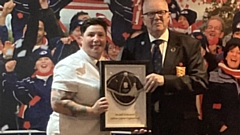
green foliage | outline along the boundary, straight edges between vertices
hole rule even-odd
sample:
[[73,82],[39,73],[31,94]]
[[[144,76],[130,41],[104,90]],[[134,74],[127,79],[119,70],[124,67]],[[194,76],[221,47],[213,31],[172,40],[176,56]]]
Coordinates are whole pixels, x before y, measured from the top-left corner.
[[218,16],[222,18],[225,23],[224,28],[225,26],[225,31],[224,29],[225,35],[226,35],[232,32],[232,23],[234,15],[239,9],[237,9],[237,5],[236,1],[233,3],[231,3],[231,0],[229,0],[224,3],[220,3],[215,1],[212,2],[212,7],[211,7],[207,9],[206,10],[207,14],[208,12],[208,18],[210,18],[212,16]]
[[13,44],[14,40],[13,35],[12,36],[12,31],[10,30],[9,29],[8,34],[9,34],[8,38],[9,42],[10,40]]

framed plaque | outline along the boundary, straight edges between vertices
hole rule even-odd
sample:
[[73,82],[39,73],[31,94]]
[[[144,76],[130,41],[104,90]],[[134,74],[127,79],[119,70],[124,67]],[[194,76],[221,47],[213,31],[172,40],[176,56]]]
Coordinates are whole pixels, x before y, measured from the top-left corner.
[[102,131],[131,131],[137,129],[150,129],[150,94],[146,93],[144,89],[144,85],[146,74],[148,61],[101,61],[100,64],[101,86],[100,95],[106,97],[109,103],[109,107],[107,112],[103,113],[101,116],[101,127],[100,127]]

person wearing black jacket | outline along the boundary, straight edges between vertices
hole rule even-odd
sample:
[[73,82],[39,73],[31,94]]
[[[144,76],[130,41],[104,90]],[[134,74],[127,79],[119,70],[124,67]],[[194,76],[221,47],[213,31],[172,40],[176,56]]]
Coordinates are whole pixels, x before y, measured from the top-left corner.
[[205,94],[203,98],[203,118],[206,120],[210,127],[210,131],[209,135],[238,135],[240,132],[240,127],[239,129],[240,123],[240,97],[239,99],[240,92],[239,85],[240,85],[239,81],[240,77],[239,78],[240,68],[240,39],[233,38],[228,41],[224,50],[224,57],[223,61],[218,64],[218,68],[210,73],[209,84],[209,90]]
[[173,32],[168,30],[168,24],[170,20],[170,14],[167,2],[164,0],[145,0],[143,4],[143,21],[147,29],[147,33],[146,31],[134,38],[129,39],[124,47],[122,55],[122,60],[148,60],[149,62],[147,73],[145,86],[144,87],[146,91],[152,93],[152,131],[152,135],[195,135],[197,131],[198,112],[196,106],[196,95],[204,92],[207,88],[208,81],[206,69],[203,59],[200,52],[200,42],[186,35]]
[[59,61],[72,54],[78,51],[81,47],[81,33],[80,29],[82,24],[83,24],[83,21],[90,18],[90,17],[87,12],[81,11],[77,13],[71,18],[69,30],[69,35],[68,37],[64,37],[60,38],[54,43],[52,43],[55,47],[53,55],[53,60],[55,64],[59,62]]
[[[14,41],[16,41],[21,38],[22,38],[23,34],[23,32],[22,32],[25,26],[28,22],[28,18],[29,18],[31,13],[30,9],[31,1],[29,0],[13,0],[16,5],[11,14],[12,14],[11,24],[13,33]],[[59,15],[62,8],[63,8],[71,2],[73,0],[47,0],[50,8],[52,9],[54,15],[57,19],[58,20],[60,19],[60,15]],[[58,32],[51,30],[50,32],[50,30],[46,32],[48,33],[48,36],[52,35],[49,33],[52,33],[53,34]],[[0,0],[0,5],[1,5],[10,0]],[[46,29],[48,30],[48,23],[45,24]],[[51,24],[49,27],[52,28]],[[48,38],[52,38],[53,37],[49,37]],[[50,20],[49,22],[51,22]]]

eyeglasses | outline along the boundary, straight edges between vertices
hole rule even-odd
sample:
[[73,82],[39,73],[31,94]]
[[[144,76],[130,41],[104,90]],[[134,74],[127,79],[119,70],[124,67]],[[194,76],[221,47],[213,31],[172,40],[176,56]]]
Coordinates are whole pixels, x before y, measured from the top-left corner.
[[166,13],[170,11],[164,10],[158,10],[160,11],[150,12],[145,13],[142,15],[145,15],[150,18],[154,18],[156,14],[162,16],[166,14]]
[[110,51],[115,50],[119,50],[121,49],[117,46],[109,46],[108,50],[112,50]]
[[208,24],[207,29],[211,29],[210,30],[214,28],[214,30],[218,30],[221,31],[221,28],[217,26],[214,27],[210,25],[209,26]]

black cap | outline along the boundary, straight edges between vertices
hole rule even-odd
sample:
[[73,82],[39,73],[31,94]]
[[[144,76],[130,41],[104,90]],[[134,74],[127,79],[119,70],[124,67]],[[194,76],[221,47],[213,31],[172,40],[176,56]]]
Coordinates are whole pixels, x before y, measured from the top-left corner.
[[37,48],[39,49],[36,49],[33,53],[33,57],[35,64],[37,60],[42,57],[47,57],[51,59],[52,61],[52,55],[49,49]]
[[188,9],[183,9],[180,13],[179,17],[180,16],[184,16],[187,20],[190,26],[191,24],[192,26],[193,22],[194,24],[197,18],[197,13],[195,11]]
[[226,58],[227,54],[233,46],[235,49],[235,47],[239,47],[240,49],[240,39],[238,38],[233,38],[231,39],[227,42],[225,47],[224,48],[224,58]]
[[238,12],[234,15],[232,26],[232,33],[235,33],[236,31],[240,31],[240,11]]
[[69,33],[72,33],[72,31],[75,31],[73,30],[77,28],[77,26],[82,26],[83,22],[82,20],[73,20],[70,24]]

